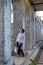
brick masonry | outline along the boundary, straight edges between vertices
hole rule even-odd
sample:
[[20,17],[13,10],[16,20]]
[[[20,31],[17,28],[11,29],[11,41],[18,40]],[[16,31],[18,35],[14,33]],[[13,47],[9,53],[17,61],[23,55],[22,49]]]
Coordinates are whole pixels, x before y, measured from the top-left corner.
[[14,36],[13,34],[14,38],[14,44],[16,42],[16,38],[19,31],[22,26],[22,15],[23,17],[22,12],[22,7],[20,6],[22,6],[20,1],[16,1],[18,2],[14,1],[13,5],[13,9],[14,15],[13,13],[14,17],[13,20],[14,18],[14,27],[13,32],[14,30]]
[[31,11],[31,16],[30,27],[30,43],[32,46],[31,50],[32,48],[33,50],[34,42],[34,11]]
[[[36,41],[34,41],[35,36],[34,33],[36,33],[36,32],[34,32],[34,11],[33,8],[30,6],[30,4],[28,3],[29,5],[27,5],[25,4],[26,7],[24,7],[24,5],[23,5],[24,3],[21,4],[21,2],[24,2],[19,0],[18,1],[16,0],[15,1],[13,0],[13,16],[15,17],[13,19],[14,19],[13,21],[15,22],[13,23],[13,32],[14,32],[13,37],[14,38],[14,45],[16,43],[16,38],[19,31],[19,30],[23,25],[22,25],[23,17],[25,12],[25,23],[27,23],[25,24],[25,28],[26,28],[26,49],[30,49],[30,44],[32,44],[32,48],[36,42]],[[30,13],[31,13],[31,20],[30,20]],[[31,28],[31,33],[30,33],[30,28]],[[30,38],[30,36],[32,37]],[[31,21],[31,23],[30,22]],[[32,24],[30,25],[30,24]],[[24,10],[25,10],[25,11]],[[35,31],[36,31],[36,30]],[[36,34],[37,35],[37,34]],[[31,41],[31,42],[30,42]]]
[[[29,49],[30,48],[30,11],[27,5],[27,6],[24,8],[24,5],[21,4],[22,1],[15,1],[13,0],[13,16],[15,17],[13,19],[14,19],[14,25],[13,25],[14,27],[13,27],[14,29],[13,29],[14,35],[13,35],[14,37],[13,38],[14,38],[14,45],[16,43],[16,38],[19,31],[19,30],[23,25],[22,25],[22,21],[23,21],[23,15],[24,14],[23,11],[25,9],[24,13],[25,12],[25,23],[27,23],[25,24],[25,28],[26,28],[26,42],[25,43],[26,43],[26,49]],[[34,37],[34,33],[33,33],[34,32],[34,24],[33,24],[34,22],[32,22],[32,34],[33,36],[32,37]],[[33,12],[30,6],[31,11]],[[34,19],[31,17],[32,20]],[[32,40],[35,39],[33,38]],[[33,43],[33,40],[32,43]],[[24,4],[24,3],[23,3]],[[33,16],[33,15],[32,15]]]
[[30,15],[28,7],[26,9],[26,25],[25,23],[26,27],[26,49],[29,49],[30,43]]

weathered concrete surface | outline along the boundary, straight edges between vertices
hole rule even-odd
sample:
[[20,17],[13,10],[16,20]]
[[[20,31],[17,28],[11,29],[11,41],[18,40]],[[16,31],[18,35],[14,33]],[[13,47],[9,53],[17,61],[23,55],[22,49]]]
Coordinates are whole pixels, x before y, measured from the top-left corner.
[[4,8],[4,61],[6,64],[4,65],[12,65],[13,64],[13,60],[11,54],[11,0],[6,0],[4,4],[5,5]]
[[0,0],[0,65],[12,65],[13,63],[13,61],[11,55],[11,23],[10,25],[11,21],[11,9],[10,4],[11,6],[11,1],[9,0]]
[[4,1],[2,0],[0,0],[0,65],[2,62],[2,65],[3,65],[2,61],[4,60],[4,55],[3,57],[4,53]]

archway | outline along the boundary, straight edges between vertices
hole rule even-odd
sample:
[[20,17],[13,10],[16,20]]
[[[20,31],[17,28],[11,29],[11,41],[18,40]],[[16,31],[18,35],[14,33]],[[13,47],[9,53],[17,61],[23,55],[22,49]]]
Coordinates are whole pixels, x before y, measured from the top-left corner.
[[[25,10],[23,6],[23,4],[21,0],[12,0],[13,10],[13,40],[15,45],[16,43],[16,38],[19,31],[21,27],[25,28],[25,13],[24,15],[25,11],[24,13]],[[25,49],[25,45],[24,43],[23,45],[23,49]],[[24,36],[24,42],[25,44],[25,34]]]

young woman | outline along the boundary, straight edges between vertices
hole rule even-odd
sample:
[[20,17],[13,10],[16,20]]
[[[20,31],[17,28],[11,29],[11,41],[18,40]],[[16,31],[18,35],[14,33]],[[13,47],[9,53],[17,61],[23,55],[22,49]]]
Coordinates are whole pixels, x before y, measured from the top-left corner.
[[21,52],[23,57],[24,55],[24,51],[23,53],[22,47],[24,39],[24,34],[23,34],[25,31],[23,28],[19,30],[21,31],[19,32],[16,40],[18,49],[18,52],[19,56]]

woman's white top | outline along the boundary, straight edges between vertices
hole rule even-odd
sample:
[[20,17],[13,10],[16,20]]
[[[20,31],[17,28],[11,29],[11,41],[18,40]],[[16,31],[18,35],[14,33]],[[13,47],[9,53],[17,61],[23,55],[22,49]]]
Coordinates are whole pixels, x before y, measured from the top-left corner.
[[24,34],[23,33],[19,33],[17,37],[16,42],[24,43],[22,42],[24,42]]

